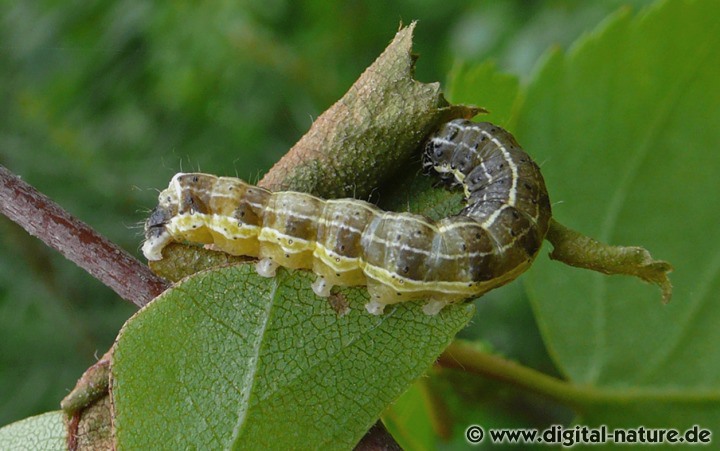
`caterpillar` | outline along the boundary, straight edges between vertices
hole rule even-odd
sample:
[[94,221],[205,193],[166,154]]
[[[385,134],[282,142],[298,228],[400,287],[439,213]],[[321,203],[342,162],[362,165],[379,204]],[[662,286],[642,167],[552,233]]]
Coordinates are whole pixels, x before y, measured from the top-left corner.
[[459,214],[434,221],[418,214],[387,212],[370,203],[354,199],[323,199],[301,192],[272,192],[235,178],[198,173],[177,173],[159,197],[159,203],[145,224],[145,240],[142,250],[147,260],[159,260],[166,245],[173,241],[200,243],[231,254],[258,257],[257,272],[262,276],[273,277],[278,266],[311,269],[318,276],[312,287],[317,296],[328,297],[333,286],[366,285],[371,298],[365,307],[370,314],[381,314],[386,305],[413,300],[428,300],[422,310],[428,315],[436,314],[446,305],[479,296],[514,279],[527,269],[537,254],[547,231],[551,212],[548,194],[538,166],[522,149],[510,133],[491,123],[477,123],[460,119],[445,123],[424,143],[423,166],[438,173],[443,180],[463,188],[467,204]]

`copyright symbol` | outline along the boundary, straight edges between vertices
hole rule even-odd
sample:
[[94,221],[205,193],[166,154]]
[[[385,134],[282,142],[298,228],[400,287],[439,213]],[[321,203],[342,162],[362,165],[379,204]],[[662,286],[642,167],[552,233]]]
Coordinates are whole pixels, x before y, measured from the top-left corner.
[[466,439],[469,443],[474,444],[480,443],[484,437],[484,430],[479,426],[475,425],[471,425],[466,429],[465,433]]

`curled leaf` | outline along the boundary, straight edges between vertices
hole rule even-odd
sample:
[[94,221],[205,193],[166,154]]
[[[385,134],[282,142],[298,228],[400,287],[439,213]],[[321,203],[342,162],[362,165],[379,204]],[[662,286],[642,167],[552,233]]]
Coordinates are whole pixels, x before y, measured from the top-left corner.
[[343,97],[317,118],[310,129],[258,184],[272,190],[293,190],[309,192],[322,197],[365,197],[414,155],[422,141],[443,122],[460,117],[469,118],[484,110],[473,107],[449,105],[442,95],[439,83],[421,83],[414,79],[415,56],[411,53],[414,22],[407,27],[401,29],[387,48],[365,71]]
[[110,370],[109,367],[112,347],[93,365],[86,370],[78,381],[73,389],[61,402],[61,407],[65,412],[72,413],[89,405],[97,399],[107,394]]
[[653,259],[650,253],[645,248],[634,246],[619,246],[607,245],[566,227],[552,219],[546,239],[552,243],[554,248],[549,257],[572,266],[589,269],[611,275],[621,274],[634,276],[658,286],[662,291],[663,302],[668,303],[672,295],[672,285],[667,274],[674,269],[668,262]]

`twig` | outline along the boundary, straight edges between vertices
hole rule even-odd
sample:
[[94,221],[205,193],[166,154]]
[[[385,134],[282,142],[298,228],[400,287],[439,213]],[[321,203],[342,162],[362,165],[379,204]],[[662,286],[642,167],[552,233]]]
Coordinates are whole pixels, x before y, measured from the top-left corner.
[[21,226],[29,233],[56,250],[112,289],[122,298],[142,307],[169,287],[168,282],[152,273],[149,268],[122,249],[99,234],[86,224],[68,213],[57,204],[12,173],[0,164],[0,212]]
[[438,365],[443,368],[452,368],[500,381],[533,393],[541,395],[569,407],[580,414],[593,406],[626,406],[632,403],[643,403],[647,405],[666,403],[676,403],[705,405],[709,402],[720,402],[720,391],[710,388],[697,388],[693,389],[665,387],[605,387],[596,385],[580,384],[556,378],[496,355],[490,354],[478,349],[475,344],[461,340],[455,340],[443,353],[438,360]]
[[455,340],[441,355],[437,362],[440,367],[457,369],[507,383],[547,397],[577,410],[585,397],[571,384],[501,357],[478,350],[473,343],[469,343],[462,340]]

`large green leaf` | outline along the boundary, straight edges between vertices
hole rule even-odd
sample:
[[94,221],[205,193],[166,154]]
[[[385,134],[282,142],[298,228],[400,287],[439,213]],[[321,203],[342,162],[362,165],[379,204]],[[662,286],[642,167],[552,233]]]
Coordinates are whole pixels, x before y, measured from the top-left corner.
[[[717,325],[720,309],[713,294],[719,282],[720,262],[717,246],[720,182],[714,173],[720,165],[719,147],[720,84],[709,63],[720,50],[715,2],[669,1],[636,15],[626,8],[607,19],[593,34],[583,37],[567,54],[557,49],[549,54],[517,97],[503,77],[489,73],[487,63],[454,71],[449,96],[455,102],[477,102],[500,114],[494,119],[514,132],[525,149],[541,164],[553,202],[554,216],[562,223],[611,244],[642,245],[657,257],[674,263],[675,297],[669,305],[662,305],[660,290],[628,277],[612,277],[568,267],[542,255],[523,278],[548,350],[567,381],[551,394],[575,407],[580,423],[685,428],[697,423],[707,427],[720,424],[720,356]],[[481,103],[486,97],[499,106]]]
[[643,245],[657,257],[674,263],[675,296],[670,305],[660,305],[658,289],[626,277],[608,277],[540,259],[528,274],[530,292],[547,345],[559,368],[574,383],[593,387],[593,396],[583,402],[586,416],[596,422],[647,424],[677,427],[697,423],[718,425],[720,418],[720,307],[715,293],[720,285],[720,227],[720,178],[716,175],[720,164],[720,80],[713,65],[720,51],[720,3],[670,0],[636,16],[624,9],[606,21],[599,31],[585,37],[568,53],[552,52],[530,84],[515,127],[520,142],[541,162],[558,221],[608,243]]
[[384,408],[422,374],[472,314],[472,305],[454,306],[433,317],[423,314],[419,304],[394,306],[381,316],[368,315],[362,306],[368,297],[365,289],[345,289],[338,295],[349,303],[350,312],[341,316],[310,291],[311,275],[301,271],[281,271],[275,279],[259,278],[251,265],[238,265],[193,275],[148,305],[131,319],[119,334],[112,365],[116,436],[120,449],[147,449],[162,443],[164,447],[237,448],[316,448],[322,446],[350,447],[363,435]]

